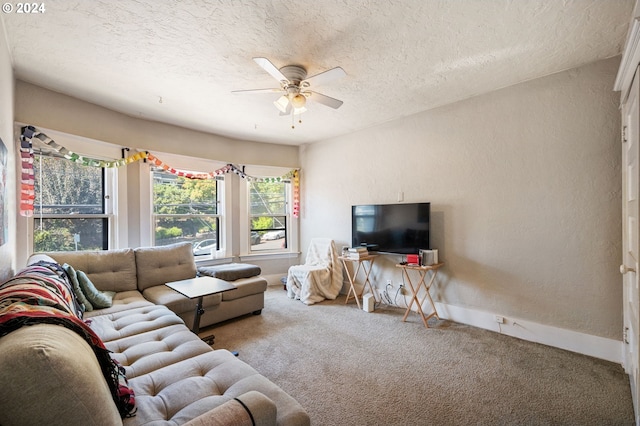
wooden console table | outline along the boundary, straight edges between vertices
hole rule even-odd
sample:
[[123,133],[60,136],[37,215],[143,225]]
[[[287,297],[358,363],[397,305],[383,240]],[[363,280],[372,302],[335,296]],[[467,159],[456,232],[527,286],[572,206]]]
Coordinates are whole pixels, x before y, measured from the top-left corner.
[[[345,303],[346,305],[348,303],[350,298],[355,298],[358,308],[362,308],[359,300],[365,292],[367,285],[376,302],[375,295],[369,277],[372,267],[377,255],[373,254],[368,254],[368,255],[357,259],[346,256],[340,256],[339,258],[342,262],[349,281],[350,287]],[[362,269],[365,275],[365,279],[362,286],[362,292],[358,294],[354,285],[356,281],[360,269]],[[352,276],[349,272],[347,267],[347,262],[357,263]]]
[[[412,294],[412,297],[410,302],[403,317],[403,322],[405,322],[411,310],[414,301],[417,305],[417,312],[420,316],[426,328],[429,328],[427,321],[432,317],[439,318],[435,305],[430,295],[430,289],[435,280],[438,269],[444,265],[444,263],[438,263],[433,265],[425,266],[406,264],[396,264],[396,267],[402,268],[405,277],[409,288]],[[410,270],[414,270],[418,272],[420,280],[414,287],[408,272]],[[422,309],[423,302],[428,299],[433,311],[426,316]],[[419,301],[418,294],[422,286],[425,290],[425,296]],[[432,271],[431,277],[428,284],[424,282],[428,271]]]

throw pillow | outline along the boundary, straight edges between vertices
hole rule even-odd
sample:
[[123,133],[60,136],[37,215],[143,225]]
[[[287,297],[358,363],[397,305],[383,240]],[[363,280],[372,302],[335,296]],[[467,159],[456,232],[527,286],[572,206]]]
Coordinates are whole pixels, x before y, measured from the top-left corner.
[[98,290],[83,271],[76,271],[76,275],[81,288],[86,297],[94,309],[107,308],[112,306],[113,292],[102,292]]
[[83,311],[92,311],[93,307],[83,292],[78,281],[75,269],[70,265],[64,262],[63,267],[70,279],[71,284],[77,300],[81,306]]

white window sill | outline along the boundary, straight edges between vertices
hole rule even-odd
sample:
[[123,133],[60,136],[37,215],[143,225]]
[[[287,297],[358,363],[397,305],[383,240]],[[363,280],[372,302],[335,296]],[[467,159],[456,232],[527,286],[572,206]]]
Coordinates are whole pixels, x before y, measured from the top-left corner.
[[255,260],[270,260],[292,258],[298,258],[301,253],[295,252],[271,252],[269,253],[256,253],[244,254],[239,256],[240,261]]
[[267,260],[290,259],[296,259],[300,256],[300,252],[273,252],[269,253],[258,253],[244,254],[237,257],[237,261],[235,257],[228,257],[214,258],[208,257],[200,258],[196,257],[195,260],[197,266],[212,266],[233,263],[234,261],[245,262]]

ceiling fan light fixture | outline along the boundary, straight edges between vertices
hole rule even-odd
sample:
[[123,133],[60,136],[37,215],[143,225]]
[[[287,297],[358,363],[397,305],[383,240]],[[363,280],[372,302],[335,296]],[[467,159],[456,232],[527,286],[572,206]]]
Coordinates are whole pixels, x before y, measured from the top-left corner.
[[305,106],[306,102],[306,98],[303,94],[298,93],[290,99],[293,107],[297,109],[302,108]]
[[284,95],[274,102],[274,105],[283,113],[287,113],[287,106],[289,102],[288,96]]

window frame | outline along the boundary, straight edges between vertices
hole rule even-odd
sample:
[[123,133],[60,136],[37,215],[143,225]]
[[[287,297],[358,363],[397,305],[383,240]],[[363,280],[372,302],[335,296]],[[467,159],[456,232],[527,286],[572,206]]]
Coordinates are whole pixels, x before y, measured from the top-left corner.
[[[221,195],[224,179],[223,177],[217,177],[213,179],[215,183],[216,189],[215,209],[216,213],[178,213],[172,214],[156,213],[154,201],[154,193],[153,189],[155,184],[154,174],[157,170],[162,173],[172,174],[172,173],[164,171],[159,167],[150,166],[150,172],[152,185],[151,198],[151,226],[155,229],[152,233],[152,245],[157,246],[155,227],[156,222],[160,218],[171,218],[184,219],[203,218],[212,219],[215,223],[216,246],[215,250],[212,250],[211,255],[204,255],[196,257],[198,259],[210,259],[218,257],[221,251],[223,245],[221,241],[221,226],[223,214],[221,214],[222,207],[221,199]],[[193,240],[194,243],[198,240]]]
[[[107,250],[114,247],[116,240],[116,230],[117,224],[115,219],[116,193],[115,188],[117,188],[118,174],[114,169],[102,167],[102,180],[103,196],[102,205],[103,212],[93,214],[89,213],[77,214],[43,213],[34,211],[33,215],[27,218],[27,248],[29,253],[35,252],[35,234],[38,227],[38,221],[42,219],[67,219],[71,220],[84,219],[101,219],[107,228],[103,232],[103,246],[102,250]],[[34,162],[38,161],[38,156],[43,156],[56,157],[52,152],[38,147],[34,147]],[[99,159],[97,156],[82,154],[88,157]],[[77,250],[80,251],[92,251],[91,250]],[[39,176],[35,176],[36,181]]]
[[251,181],[243,181],[239,189],[240,196],[242,201],[240,207],[240,230],[239,228],[241,258],[254,258],[261,257],[263,258],[289,256],[297,256],[299,249],[299,219],[293,216],[293,184],[290,180],[285,180],[285,210],[284,214],[276,214],[272,216],[284,216],[286,221],[285,240],[285,247],[265,250],[252,250],[250,238],[251,234],[251,220],[253,216],[250,210],[250,187]]

